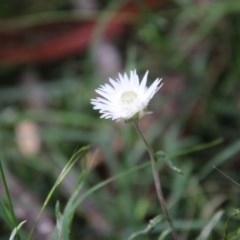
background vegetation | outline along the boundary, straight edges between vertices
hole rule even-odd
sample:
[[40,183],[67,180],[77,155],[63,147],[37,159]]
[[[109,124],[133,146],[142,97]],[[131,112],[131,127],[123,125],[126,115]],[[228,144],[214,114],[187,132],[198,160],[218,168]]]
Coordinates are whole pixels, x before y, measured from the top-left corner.
[[[240,239],[239,199],[240,141],[240,44],[240,4],[238,0],[201,0],[127,1],[27,1],[10,0],[0,1],[0,155],[18,221],[27,220],[22,229],[21,237],[29,233],[50,190],[71,157],[74,165],[52,195],[37,225],[32,239],[57,239],[56,220],[65,219],[64,239],[89,239],[110,240],[125,239],[147,227],[150,220],[161,214],[154,189],[150,166],[145,165],[149,160],[144,146],[131,125],[99,119],[99,114],[91,109],[90,98],[95,97],[94,88],[120,72],[136,68],[142,77],[146,69],[150,71],[149,82],[161,76],[165,84],[152,101],[149,108],[155,113],[142,119],[140,123],[147,137],[156,150],[163,150],[185,174],[180,175],[170,169],[164,160],[159,162],[159,171],[168,205],[174,223],[180,234],[179,239]],[[2,183],[0,187],[1,205],[0,239],[8,239],[13,228],[4,211],[4,204],[8,204]],[[134,239],[172,239],[165,231],[168,225],[161,219],[145,234],[139,235]],[[74,154],[82,147],[88,144],[90,148],[85,158],[74,158]],[[72,218],[71,224],[66,223]]]

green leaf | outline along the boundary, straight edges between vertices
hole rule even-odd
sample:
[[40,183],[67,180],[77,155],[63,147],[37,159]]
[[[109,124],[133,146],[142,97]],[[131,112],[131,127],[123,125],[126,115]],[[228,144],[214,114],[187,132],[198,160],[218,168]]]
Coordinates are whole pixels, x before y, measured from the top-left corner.
[[66,206],[61,217],[59,219],[59,226],[61,239],[68,240],[69,238],[70,232],[70,228],[74,214],[78,205],[78,200],[80,192],[81,191],[84,184],[85,180],[87,176],[88,171],[84,170],[83,170],[80,175],[79,179],[78,184],[75,190],[68,201]]
[[54,184],[47,196],[39,213],[29,234],[27,239],[30,240],[33,233],[35,229],[39,219],[50,200],[56,189],[69,172],[78,160],[83,158],[85,156],[89,149],[89,146],[85,146],[81,148],[70,158],[70,159],[62,170]]
[[163,219],[161,215],[157,215],[157,216],[150,220],[148,225],[142,230],[139,231],[132,234],[131,235],[128,239],[128,240],[132,240],[139,236],[148,234],[150,232],[159,224],[162,220]]
[[21,224],[20,222],[18,226],[14,228],[10,236],[9,240],[14,240],[15,237],[17,233],[22,226],[26,221],[25,219],[23,222],[22,220]]
[[220,211],[216,212],[209,222],[207,224],[202,230],[200,234],[197,238],[196,240],[208,240],[211,233],[216,224],[219,222],[223,214],[223,211]]
[[160,161],[164,160],[167,164],[170,169],[179,174],[183,174],[182,175],[184,174],[181,169],[175,166],[170,158],[162,151],[159,151],[155,153],[155,156],[158,161]]
[[167,236],[168,234],[169,236],[170,231],[171,233],[170,229],[167,229],[163,231],[159,237],[158,240],[164,240]]

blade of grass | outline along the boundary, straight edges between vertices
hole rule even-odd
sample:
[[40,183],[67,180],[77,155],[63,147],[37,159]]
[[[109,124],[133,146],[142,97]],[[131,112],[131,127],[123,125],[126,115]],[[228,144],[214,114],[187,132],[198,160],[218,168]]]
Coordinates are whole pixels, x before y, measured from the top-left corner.
[[8,208],[7,207],[3,201],[0,201],[0,215],[2,219],[9,227],[9,228],[13,228],[14,227],[12,223],[12,220],[11,215]]
[[233,184],[239,188],[240,188],[240,184],[236,181],[221,170],[219,169],[215,166],[212,167],[227,179],[231,181]]
[[218,138],[214,140],[213,141],[202,144],[197,145],[190,148],[188,148],[179,152],[175,154],[173,154],[173,156],[178,157],[186,155],[192,153],[207,149],[218,145],[223,142],[223,138]]
[[78,197],[79,194],[82,189],[83,185],[89,171],[83,170],[79,178],[78,184],[74,192],[71,196],[71,197],[67,203],[67,204],[61,217],[61,222],[60,233],[61,239],[67,240],[69,239],[70,227],[73,217],[75,211],[77,206],[74,203]]
[[[75,210],[81,203],[83,201],[89,196],[96,191],[100,189],[110,183],[135,172],[143,169],[149,166],[151,164],[148,162],[142,164],[129,169],[116,175],[101,182],[90,189],[81,195],[79,196],[82,187],[84,183],[84,181],[86,177],[86,172],[83,171],[80,176],[79,184],[73,194],[69,200],[65,209],[63,215],[59,216],[61,217],[61,230],[62,232],[60,233],[63,238],[61,239],[68,240],[69,238],[69,225],[70,227],[72,217]],[[222,142],[222,139],[218,139],[208,143],[199,145],[187,150],[185,150],[179,153],[173,154],[173,156],[181,156],[190,153],[206,149],[214,146]]]
[[237,141],[231,144],[223,150],[216,155],[209,163],[202,168],[200,173],[199,175],[201,180],[205,178],[208,174],[210,174],[213,169],[211,166],[215,166],[217,167],[219,166],[230,159],[232,157],[240,151],[240,140],[237,140]]
[[[139,231],[132,234],[131,235],[128,239],[129,240],[133,240],[139,236],[148,234],[148,233],[154,229],[159,222],[163,220],[162,216],[160,215],[157,216],[151,220],[150,220],[148,225],[147,225],[145,229]],[[167,231],[170,232],[170,230]]]
[[[8,217],[9,220],[12,226],[13,227],[17,227],[18,224],[13,207],[11,196],[8,187],[7,182],[4,171],[2,164],[2,162],[0,159],[0,173],[3,184],[4,190],[7,198],[8,206],[8,210],[5,208],[4,208]],[[18,234],[16,235],[17,239],[21,239],[20,238]]]
[[[80,196],[74,204],[75,206],[76,204],[75,208],[78,205],[86,198],[94,192],[98,190],[108,184],[120,178],[133,173],[140,170],[145,168],[149,166],[151,164],[148,162],[142,164],[131,168],[114,176],[103,181],[93,187]],[[222,142],[222,139],[217,139],[215,140],[205,144],[198,145],[190,149],[183,151],[182,152],[173,154],[172,156],[182,156],[189,153],[195,152],[209,148],[217,145]]]
[[167,229],[163,231],[159,237],[158,240],[164,240],[167,236],[168,235],[170,234],[170,230],[168,229]]
[[80,197],[76,198],[76,200],[73,204],[74,209],[75,208],[84,200],[93,193],[98,190],[110,183],[125,176],[133,173],[140,170],[145,168],[149,166],[149,162],[142,164],[138,166],[131,168],[105,180],[97,184],[81,195]]
[[15,237],[18,232],[22,226],[26,221],[25,219],[24,221],[20,222],[19,225],[14,228],[10,236],[9,240],[14,240]]
[[85,155],[89,149],[89,146],[85,146],[81,148],[71,157],[71,158],[63,169],[59,175],[52,188],[47,196],[39,213],[36,220],[35,221],[33,226],[27,239],[30,240],[38,222],[43,212],[51,198],[54,192],[59,185],[78,160],[85,156]]
[[223,211],[219,211],[217,212],[216,212],[212,218],[203,229],[200,234],[197,238],[196,240],[205,240],[209,239],[209,237],[212,231],[215,226],[220,220],[223,214]]

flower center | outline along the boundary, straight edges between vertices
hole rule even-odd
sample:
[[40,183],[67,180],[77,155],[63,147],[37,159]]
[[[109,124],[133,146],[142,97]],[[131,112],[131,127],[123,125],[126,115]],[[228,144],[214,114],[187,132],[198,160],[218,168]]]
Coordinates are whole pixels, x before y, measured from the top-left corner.
[[120,98],[121,102],[125,105],[130,105],[134,103],[137,98],[138,94],[137,96],[136,92],[132,91],[127,91],[123,93]]

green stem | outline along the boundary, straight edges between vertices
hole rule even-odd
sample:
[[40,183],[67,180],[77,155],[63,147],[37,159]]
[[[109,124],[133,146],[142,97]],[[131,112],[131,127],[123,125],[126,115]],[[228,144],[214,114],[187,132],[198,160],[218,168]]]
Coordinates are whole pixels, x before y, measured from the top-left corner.
[[158,174],[156,160],[154,152],[152,148],[149,144],[142,132],[138,124],[138,122],[134,121],[133,123],[136,130],[143,141],[146,147],[150,157],[152,170],[155,187],[157,194],[158,199],[164,216],[169,224],[170,227],[172,232],[173,239],[176,240],[178,239],[176,231],[173,225],[172,220],[168,211],[165,200],[163,194],[160,178]]
[[[11,196],[9,191],[6,179],[4,172],[4,171],[1,160],[0,161],[0,172],[3,184],[4,189],[7,199],[9,209],[11,216],[11,221],[15,228],[16,226],[17,228],[18,223],[14,212]],[[18,240],[20,239],[19,235],[17,234],[16,236]]]

